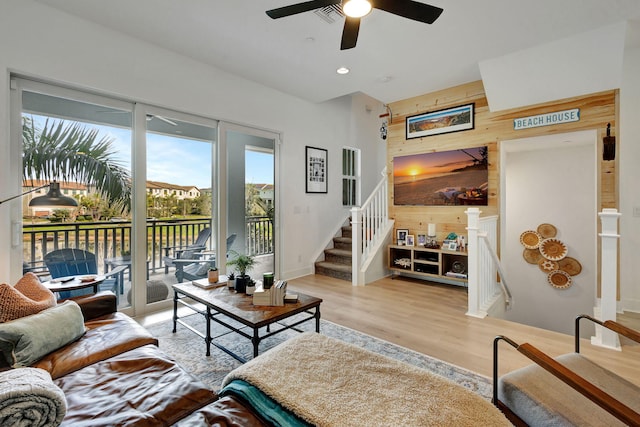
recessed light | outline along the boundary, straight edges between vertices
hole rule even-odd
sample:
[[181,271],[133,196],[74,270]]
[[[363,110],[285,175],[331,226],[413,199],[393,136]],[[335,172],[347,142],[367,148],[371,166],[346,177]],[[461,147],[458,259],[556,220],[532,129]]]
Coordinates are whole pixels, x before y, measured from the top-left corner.
[[336,70],[336,72],[339,74],[343,74],[341,75],[347,74],[351,71],[347,68],[345,67],[341,67]]

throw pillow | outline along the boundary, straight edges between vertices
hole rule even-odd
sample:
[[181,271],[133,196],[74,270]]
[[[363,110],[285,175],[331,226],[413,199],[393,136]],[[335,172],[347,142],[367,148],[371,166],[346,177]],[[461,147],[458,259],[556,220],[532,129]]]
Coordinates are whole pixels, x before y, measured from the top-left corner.
[[0,350],[3,354],[8,364],[14,368],[27,367],[49,353],[58,349],[80,338],[85,332],[84,319],[80,308],[76,302],[69,300],[63,303],[35,314],[0,324]]
[[44,286],[40,282],[38,278],[34,273],[27,273],[13,286],[6,284],[0,284],[0,323],[31,315],[56,305],[56,299],[54,294]]

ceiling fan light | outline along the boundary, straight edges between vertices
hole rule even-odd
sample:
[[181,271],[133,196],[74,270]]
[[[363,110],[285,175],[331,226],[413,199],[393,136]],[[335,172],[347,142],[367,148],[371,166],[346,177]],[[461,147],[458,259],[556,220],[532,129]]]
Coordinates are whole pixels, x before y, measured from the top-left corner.
[[344,13],[348,16],[352,18],[360,18],[366,15],[371,12],[372,7],[369,1],[365,0],[349,0],[344,3],[342,8]]

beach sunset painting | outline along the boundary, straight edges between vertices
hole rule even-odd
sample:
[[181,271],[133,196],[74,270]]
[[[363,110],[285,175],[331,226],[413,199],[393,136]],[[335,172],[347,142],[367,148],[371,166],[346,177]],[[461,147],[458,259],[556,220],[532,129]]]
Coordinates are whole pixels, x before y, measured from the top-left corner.
[[455,205],[462,204],[466,201],[472,201],[476,204],[486,204],[488,175],[488,146],[427,153],[396,157],[393,160],[394,198],[394,205]]

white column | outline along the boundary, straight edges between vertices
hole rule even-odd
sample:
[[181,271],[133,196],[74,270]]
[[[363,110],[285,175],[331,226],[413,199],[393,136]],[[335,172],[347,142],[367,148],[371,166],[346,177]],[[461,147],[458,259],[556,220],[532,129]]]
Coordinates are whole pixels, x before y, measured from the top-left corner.
[[[619,235],[618,232],[618,220],[621,214],[615,209],[604,209],[599,215],[601,222],[601,231],[600,235],[601,241],[601,294],[599,310],[595,310],[594,316],[602,321],[611,320],[616,320],[617,297],[617,277],[618,255],[617,251]],[[591,338],[592,344],[599,346],[621,350],[618,334],[605,328],[597,326],[596,336]]]
[[479,253],[479,239],[478,235],[479,227],[479,219],[481,211],[477,208],[468,208],[465,212],[468,218],[467,232],[468,232],[467,252],[468,258],[468,310],[466,315],[477,317],[485,317],[480,314],[479,290],[479,263],[478,259]]

